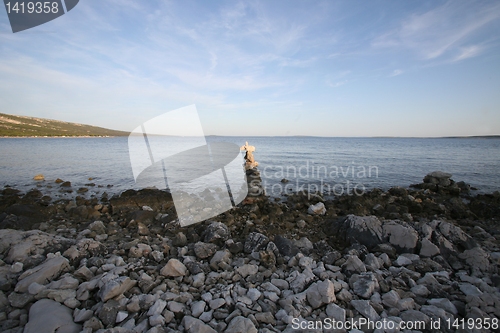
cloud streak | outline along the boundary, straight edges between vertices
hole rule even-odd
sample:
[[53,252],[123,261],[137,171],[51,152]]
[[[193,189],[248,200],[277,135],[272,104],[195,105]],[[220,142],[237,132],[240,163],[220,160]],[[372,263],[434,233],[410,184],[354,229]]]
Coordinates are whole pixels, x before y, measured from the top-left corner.
[[[480,34],[485,27],[500,18],[500,3],[496,2],[479,1],[462,2],[450,1],[438,7],[419,14],[413,14],[403,20],[397,28],[390,30],[375,38],[371,43],[373,48],[407,49],[413,51],[421,60],[431,60],[443,57],[462,59],[478,56],[481,52],[482,48],[468,47],[464,46],[473,36]],[[457,57],[456,53],[460,53]]]

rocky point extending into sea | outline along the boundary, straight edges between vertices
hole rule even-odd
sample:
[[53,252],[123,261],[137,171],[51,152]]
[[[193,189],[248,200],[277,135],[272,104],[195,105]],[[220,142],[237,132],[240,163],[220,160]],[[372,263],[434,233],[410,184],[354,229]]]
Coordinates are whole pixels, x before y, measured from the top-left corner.
[[[6,186],[0,193],[0,331],[5,332],[148,332],[230,333],[245,332],[489,332],[500,326],[500,279],[498,272],[500,261],[499,239],[500,193],[472,195],[467,184],[453,181],[445,172],[432,172],[425,177],[423,183],[408,188],[394,187],[386,191],[376,189],[359,196],[346,195],[326,201],[320,193],[297,193],[280,200],[259,195],[258,182],[251,183],[248,197],[235,208],[208,221],[180,228],[171,196],[168,192],[153,189],[129,190],[113,197],[87,198],[77,195],[69,199],[54,199],[37,188],[25,193]],[[248,168],[249,179],[259,180],[257,168]],[[337,322],[336,330],[328,329],[327,323]],[[71,183],[52,184],[71,189]],[[409,327],[397,329],[396,323]]]

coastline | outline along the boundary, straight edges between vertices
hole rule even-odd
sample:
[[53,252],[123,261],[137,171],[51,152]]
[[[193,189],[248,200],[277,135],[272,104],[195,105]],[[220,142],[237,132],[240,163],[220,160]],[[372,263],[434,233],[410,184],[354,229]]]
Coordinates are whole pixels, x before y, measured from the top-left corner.
[[[430,332],[432,324],[447,319],[487,318],[499,320],[499,309],[489,304],[500,304],[498,265],[500,257],[500,193],[471,194],[468,184],[453,181],[445,172],[432,172],[422,182],[407,188],[393,187],[386,191],[375,189],[358,196],[343,195],[327,201],[318,193],[294,193],[280,200],[253,192],[238,206],[210,220],[183,228],[178,225],[171,195],[165,191],[150,189],[124,191],[118,195],[85,198],[74,189],[66,199],[54,199],[34,189],[24,194],[8,186],[0,191],[0,300],[5,307],[0,312],[0,327],[7,333],[23,327],[30,332],[37,317],[34,308],[43,317],[52,308],[63,314],[57,320],[77,330],[104,332],[104,327],[118,332],[147,331],[155,332],[180,331],[232,332],[243,324],[252,329],[298,332],[296,325],[314,325],[328,318],[344,323],[355,321],[366,329],[368,323],[424,323],[423,332]],[[72,184],[59,183],[60,189],[69,191]],[[441,331],[454,331],[441,326]]]

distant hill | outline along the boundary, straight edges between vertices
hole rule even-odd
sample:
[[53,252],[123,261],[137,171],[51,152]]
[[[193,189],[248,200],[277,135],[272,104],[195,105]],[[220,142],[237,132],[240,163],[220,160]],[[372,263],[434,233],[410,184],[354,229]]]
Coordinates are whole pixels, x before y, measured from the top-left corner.
[[99,127],[74,123],[65,122],[54,120],[39,118],[12,115],[0,113],[0,137],[22,137],[67,136],[75,137],[84,136],[127,136],[129,133],[121,131],[112,130]]

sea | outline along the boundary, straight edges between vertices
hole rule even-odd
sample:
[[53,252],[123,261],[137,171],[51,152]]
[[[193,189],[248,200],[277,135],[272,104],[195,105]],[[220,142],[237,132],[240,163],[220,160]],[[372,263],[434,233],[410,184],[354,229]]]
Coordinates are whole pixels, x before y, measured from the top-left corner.
[[[299,190],[320,191],[326,195],[359,194],[374,188],[386,190],[394,186],[406,187],[420,182],[427,173],[438,170],[452,174],[452,180],[466,182],[474,188],[473,193],[489,193],[500,190],[500,139],[496,138],[342,138],[320,137],[232,137],[210,136],[206,138],[209,146],[219,142],[233,143],[235,147],[247,143],[255,147],[254,158],[258,162],[263,186],[267,195],[278,196]],[[145,181],[134,173],[133,163],[139,148],[131,145],[128,137],[106,138],[0,138],[0,189],[9,186],[25,191],[36,187],[55,191],[60,188],[55,179],[69,180],[75,190],[82,187],[90,188],[86,195],[98,196],[105,192],[109,194],[118,194],[126,190],[148,187],[166,188],[172,180],[163,167],[163,181],[154,175]],[[192,139],[176,137],[175,141],[170,138],[163,146],[181,147]],[[210,159],[197,158],[193,163],[198,167],[209,169]],[[235,160],[239,167],[243,161],[243,153],[236,153]],[[43,174],[45,178],[43,182],[32,180],[36,174]]]

